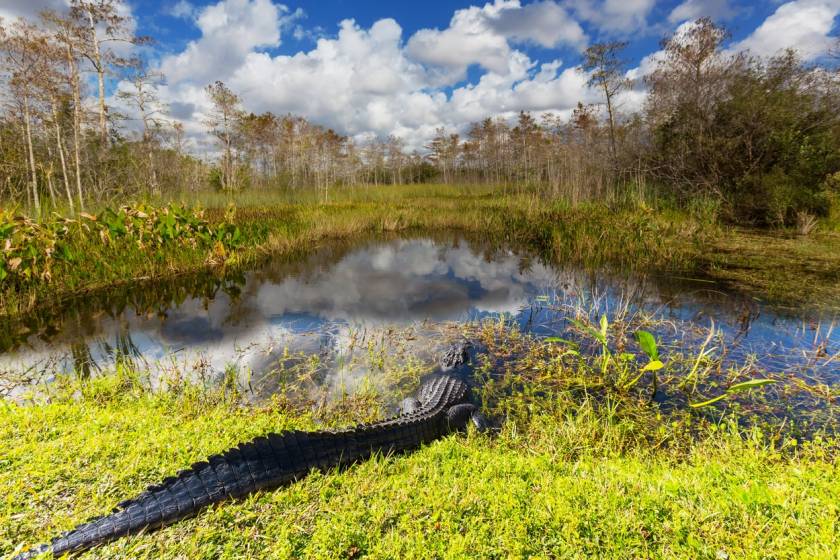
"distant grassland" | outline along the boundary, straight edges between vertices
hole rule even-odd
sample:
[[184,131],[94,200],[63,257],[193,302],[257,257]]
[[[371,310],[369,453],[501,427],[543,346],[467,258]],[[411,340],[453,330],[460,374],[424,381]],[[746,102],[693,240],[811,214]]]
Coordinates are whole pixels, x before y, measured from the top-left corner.
[[271,256],[303,254],[332,239],[349,240],[370,234],[451,230],[459,230],[501,243],[523,244],[554,261],[593,267],[605,265],[647,271],[668,271],[720,278],[756,297],[783,301],[790,305],[816,307],[840,304],[840,233],[822,233],[803,238],[728,228],[689,213],[639,204],[621,205],[619,210],[600,203],[573,207],[529,193],[511,194],[496,188],[477,186],[414,185],[336,189],[324,201],[324,195],[310,191],[269,193],[245,192],[229,197],[210,192],[177,197],[187,204],[206,207],[209,221],[221,222],[229,202],[236,205],[235,223],[242,231],[241,247],[218,255],[208,248],[171,245],[152,251],[127,241],[104,245],[99,238],[76,231],[68,239],[75,253],[85,255],[84,261],[57,265],[49,282],[36,282],[24,288],[0,287],[0,314],[11,318],[44,307],[51,307],[68,298],[131,282],[152,281],[203,270],[224,271],[244,270]]
[[[287,488],[257,493],[243,501],[214,506],[194,518],[150,534],[125,539],[85,554],[84,558],[212,559],[217,558],[702,558],[836,558],[840,551],[840,469],[835,448],[823,439],[781,452],[757,430],[742,432],[727,423],[680,450],[639,445],[618,452],[626,427],[581,409],[564,411],[532,402],[529,419],[509,418],[499,436],[454,435],[405,456],[375,458],[342,472],[315,473]],[[114,504],[194,461],[268,431],[316,427],[310,412],[293,411],[279,404],[246,409],[230,399],[190,390],[154,394],[111,386],[89,387],[85,398],[24,407],[6,405],[0,408],[0,555],[11,553],[21,544],[31,545],[96,515],[107,513]],[[330,426],[361,419],[350,412],[330,418]]]

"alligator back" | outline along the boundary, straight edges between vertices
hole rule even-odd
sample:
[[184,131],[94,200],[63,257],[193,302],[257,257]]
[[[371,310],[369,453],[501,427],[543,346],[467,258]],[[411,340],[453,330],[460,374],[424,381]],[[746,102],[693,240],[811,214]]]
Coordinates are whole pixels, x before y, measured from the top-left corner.
[[423,383],[417,396],[421,406],[415,411],[372,424],[365,424],[344,430],[312,432],[293,431],[259,437],[202,461],[151,487],[136,497],[118,504],[111,514],[91,520],[39,547],[17,557],[21,560],[49,551],[56,555],[79,552],[124,536],[155,529],[194,515],[207,506],[228,499],[237,499],[259,490],[274,488],[290,483],[316,469],[322,470],[349,465],[377,453],[388,454],[413,449],[438,438],[461,426],[451,426],[447,413],[452,407],[466,402],[468,389],[462,381],[448,376],[434,376]]

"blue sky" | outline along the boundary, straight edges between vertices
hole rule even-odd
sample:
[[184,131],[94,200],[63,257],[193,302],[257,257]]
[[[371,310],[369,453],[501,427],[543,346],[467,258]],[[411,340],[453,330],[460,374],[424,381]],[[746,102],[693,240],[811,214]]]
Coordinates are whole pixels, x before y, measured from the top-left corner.
[[[836,40],[840,0],[803,0],[751,2],[740,0],[493,0],[489,2],[376,2],[368,0],[321,0],[317,2],[279,2],[270,0],[125,0],[122,9],[139,33],[154,37],[157,45],[142,52],[151,65],[167,75],[158,90],[172,120],[183,121],[195,151],[210,149],[202,122],[210,106],[203,88],[214,80],[222,80],[242,97],[244,108],[255,112],[294,113],[358,139],[392,134],[403,139],[409,149],[422,147],[438,128],[461,132],[472,122],[491,116],[513,119],[520,110],[568,116],[578,101],[597,104],[599,97],[586,85],[587,77],[578,67],[582,50],[595,41],[626,40],[629,77],[641,78],[654,67],[661,38],[687,28],[696,17],[709,16],[731,29],[730,50],[748,49],[757,56],[770,56],[787,47],[797,48],[804,59],[818,62]],[[2,0],[0,16],[33,15],[43,8],[65,9],[69,0]],[[619,100],[625,113],[640,108],[646,98],[642,79]],[[114,77],[108,87],[111,93],[128,85]]]
[[[321,0],[314,2],[275,2],[287,6],[291,12],[302,10],[302,16],[298,23],[309,34],[299,39],[290,33],[283,36],[281,46],[268,52],[288,54],[313,48],[316,37],[335,35],[340,21],[353,18],[361,27],[368,28],[379,19],[392,18],[400,24],[405,38],[424,28],[446,28],[456,10],[484,4],[480,2],[455,1],[403,2],[387,2],[368,0]],[[190,40],[200,38],[201,32],[189,19],[171,16],[179,3],[171,0],[146,0],[130,2],[138,19],[138,32],[156,37],[160,43],[161,50],[170,52],[181,49]],[[647,26],[643,29],[636,26],[626,32],[599,29],[598,25],[581,20],[582,27],[595,41],[617,39],[629,41],[626,57],[633,63],[656,49],[661,38],[675,30],[667,16],[683,2],[677,1],[655,2],[646,19]],[[779,7],[782,2],[767,1],[763,2],[704,2],[711,7],[704,12],[727,25],[736,41],[745,38]],[[533,44],[525,44],[519,48],[535,58],[564,56],[571,63],[580,54],[574,49],[542,48]],[[197,11],[217,2],[196,0],[188,4]]]

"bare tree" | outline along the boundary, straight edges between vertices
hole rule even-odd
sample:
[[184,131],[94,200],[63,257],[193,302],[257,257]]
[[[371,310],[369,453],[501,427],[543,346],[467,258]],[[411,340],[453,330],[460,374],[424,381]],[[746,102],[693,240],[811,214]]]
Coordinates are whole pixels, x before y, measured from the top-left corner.
[[79,209],[84,211],[84,198],[82,189],[81,168],[81,133],[82,119],[81,84],[78,59],[80,55],[81,32],[75,23],[71,18],[61,16],[54,12],[48,11],[42,13],[42,19],[50,31],[54,40],[64,52],[66,79],[71,91],[73,110],[73,138],[75,178]]
[[213,135],[222,143],[222,188],[229,191],[235,187],[234,141],[236,132],[243,115],[240,98],[221,81],[217,81],[207,87],[206,91],[213,105],[212,113],[207,117],[205,124]]
[[403,180],[403,169],[405,161],[404,146],[404,140],[391,134],[386,141],[387,151],[387,158],[388,164],[391,170],[392,179],[392,183],[397,184],[402,184]]
[[52,124],[57,153],[59,158],[65,193],[71,214],[75,212],[73,197],[70,185],[70,180],[65,153],[65,146],[62,123],[65,112],[65,108],[69,106],[71,95],[63,73],[64,58],[61,45],[50,39],[45,46],[46,63],[43,68],[43,74],[32,76],[45,104],[49,106],[50,120]]
[[36,26],[19,18],[7,29],[0,27],[0,46],[8,73],[6,77],[9,86],[19,102],[23,119],[24,133],[31,176],[31,195],[36,214],[40,214],[41,207],[38,186],[38,176],[33,144],[33,103],[35,102],[36,88],[33,76],[43,75],[48,54],[47,38]]
[[122,90],[117,93],[117,97],[132,106],[138,113],[142,126],[142,146],[149,163],[149,178],[152,190],[155,194],[159,194],[160,190],[154,156],[159,133],[163,123],[164,107],[159,98],[157,91],[157,85],[163,81],[163,75],[158,72],[149,72],[144,68],[139,68],[128,80],[131,90]]
[[626,71],[626,62],[620,57],[628,42],[609,42],[607,43],[596,43],[587,48],[584,53],[583,69],[591,73],[588,83],[589,87],[597,87],[603,94],[608,117],[608,125],[611,156],[615,158],[617,151],[616,147],[615,98],[620,92],[630,86],[631,82],[625,77]]
[[109,144],[107,108],[105,99],[106,93],[105,78],[110,66],[129,66],[135,62],[119,55],[113,49],[113,43],[138,44],[149,42],[148,38],[135,36],[129,25],[128,18],[119,14],[119,2],[115,0],[71,0],[70,14],[77,24],[75,29],[79,31],[81,52],[91,65],[96,73],[98,82],[99,132],[103,147]]

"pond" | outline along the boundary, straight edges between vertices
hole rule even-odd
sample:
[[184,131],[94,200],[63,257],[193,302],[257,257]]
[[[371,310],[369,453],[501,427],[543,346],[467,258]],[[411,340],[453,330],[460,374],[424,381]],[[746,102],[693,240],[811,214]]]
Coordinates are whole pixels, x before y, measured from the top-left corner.
[[666,349],[701,345],[711,326],[716,332],[716,346],[729,363],[785,372],[830,383],[840,380],[840,334],[836,310],[825,310],[821,316],[802,316],[788,310],[783,314],[707,280],[605,270],[594,271],[548,263],[525,250],[490,246],[457,236],[369,240],[355,245],[327,245],[296,260],[275,261],[237,278],[193,277],[146,287],[129,287],[77,301],[46,316],[33,317],[9,327],[0,347],[0,375],[5,395],[20,398],[31,386],[52,382],[59,373],[90,376],[128,362],[152,373],[153,383],[169,376],[194,376],[214,384],[233,374],[252,400],[260,400],[286,386],[291,378],[304,379],[319,390],[320,398],[398,384],[401,372],[427,368],[463,323],[489,319],[510,321],[538,337],[571,336],[569,317],[575,314],[646,317]]

